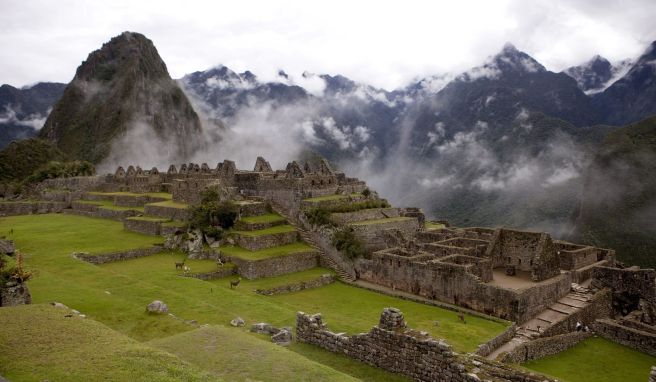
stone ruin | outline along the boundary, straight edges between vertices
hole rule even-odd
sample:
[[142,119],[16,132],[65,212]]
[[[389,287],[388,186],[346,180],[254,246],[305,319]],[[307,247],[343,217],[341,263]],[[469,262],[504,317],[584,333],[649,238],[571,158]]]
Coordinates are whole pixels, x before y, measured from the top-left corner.
[[479,382],[483,380],[529,382],[543,382],[552,380],[540,375],[525,372],[477,357],[458,354],[443,340],[435,339],[425,332],[421,332],[407,328],[402,312],[395,308],[385,308],[381,315],[379,324],[366,333],[349,336],[343,333],[334,333],[328,330],[320,314],[310,315],[301,312],[297,312],[296,329],[296,337],[298,341],[315,345],[332,352],[344,354],[353,359],[396,373],[404,375],[416,381],[427,381]]

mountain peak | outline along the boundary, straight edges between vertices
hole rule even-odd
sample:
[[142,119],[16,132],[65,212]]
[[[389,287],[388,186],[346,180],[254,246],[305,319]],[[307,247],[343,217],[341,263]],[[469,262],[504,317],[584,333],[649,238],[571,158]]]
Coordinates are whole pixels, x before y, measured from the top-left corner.
[[486,65],[492,65],[504,73],[530,73],[546,71],[546,68],[528,54],[519,50],[512,43],[506,43],[503,47],[501,51],[492,58],[491,62]]

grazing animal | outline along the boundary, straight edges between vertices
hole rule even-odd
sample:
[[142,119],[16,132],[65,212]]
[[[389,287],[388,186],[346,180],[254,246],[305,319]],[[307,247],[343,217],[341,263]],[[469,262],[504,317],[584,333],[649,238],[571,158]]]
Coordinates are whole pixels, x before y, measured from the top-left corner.
[[222,260],[219,258],[218,257],[216,261],[217,265],[218,266],[222,266],[224,264]]
[[231,280],[230,283],[230,287],[231,289],[236,288],[239,284],[241,280],[241,277],[236,280]]
[[183,269],[183,271],[186,275],[190,270],[191,272],[191,268],[187,266],[184,266]]
[[175,262],[175,269],[183,269],[184,266],[186,261],[186,257],[182,262]]
[[462,323],[466,324],[466,321],[464,315],[462,313],[458,313],[458,318]]

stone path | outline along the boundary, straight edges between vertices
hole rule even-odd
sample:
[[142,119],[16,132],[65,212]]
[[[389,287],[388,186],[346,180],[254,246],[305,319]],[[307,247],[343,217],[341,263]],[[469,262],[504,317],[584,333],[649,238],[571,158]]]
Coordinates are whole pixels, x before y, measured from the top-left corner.
[[519,326],[516,335],[508,342],[503,345],[486,357],[492,361],[497,358],[501,353],[510,351],[521,344],[530,341],[539,337],[541,332],[579,311],[588,305],[592,298],[593,294],[586,288],[579,288],[578,291],[572,291],[567,295],[556,302],[532,319]]

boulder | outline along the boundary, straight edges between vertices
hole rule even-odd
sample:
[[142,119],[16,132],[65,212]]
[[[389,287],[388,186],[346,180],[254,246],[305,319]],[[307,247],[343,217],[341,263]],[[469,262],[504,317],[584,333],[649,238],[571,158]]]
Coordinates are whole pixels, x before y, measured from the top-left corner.
[[271,338],[272,342],[273,342],[278,345],[285,346],[289,346],[291,343],[292,339],[292,335],[291,330],[286,329],[288,328],[282,328],[278,333],[273,335]]
[[32,301],[30,292],[26,283],[7,282],[4,286],[0,284],[0,306],[15,306],[20,305],[31,304]]
[[168,313],[169,312],[168,307],[166,304],[161,301],[157,300],[156,300],[148,304],[146,309],[149,313],[164,314]]
[[188,233],[189,237],[186,244],[186,250],[189,255],[189,259],[199,259],[202,257],[203,247],[203,237],[202,233],[198,230],[193,230]]
[[236,317],[236,318],[230,321],[230,324],[235,327],[241,327],[245,325],[245,321],[240,317]]
[[14,254],[15,250],[15,247],[13,241],[9,240],[0,239],[0,254],[5,254],[10,255]]
[[279,329],[267,323],[259,323],[252,325],[251,330],[249,331],[260,334],[273,335],[279,333],[280,331]]

